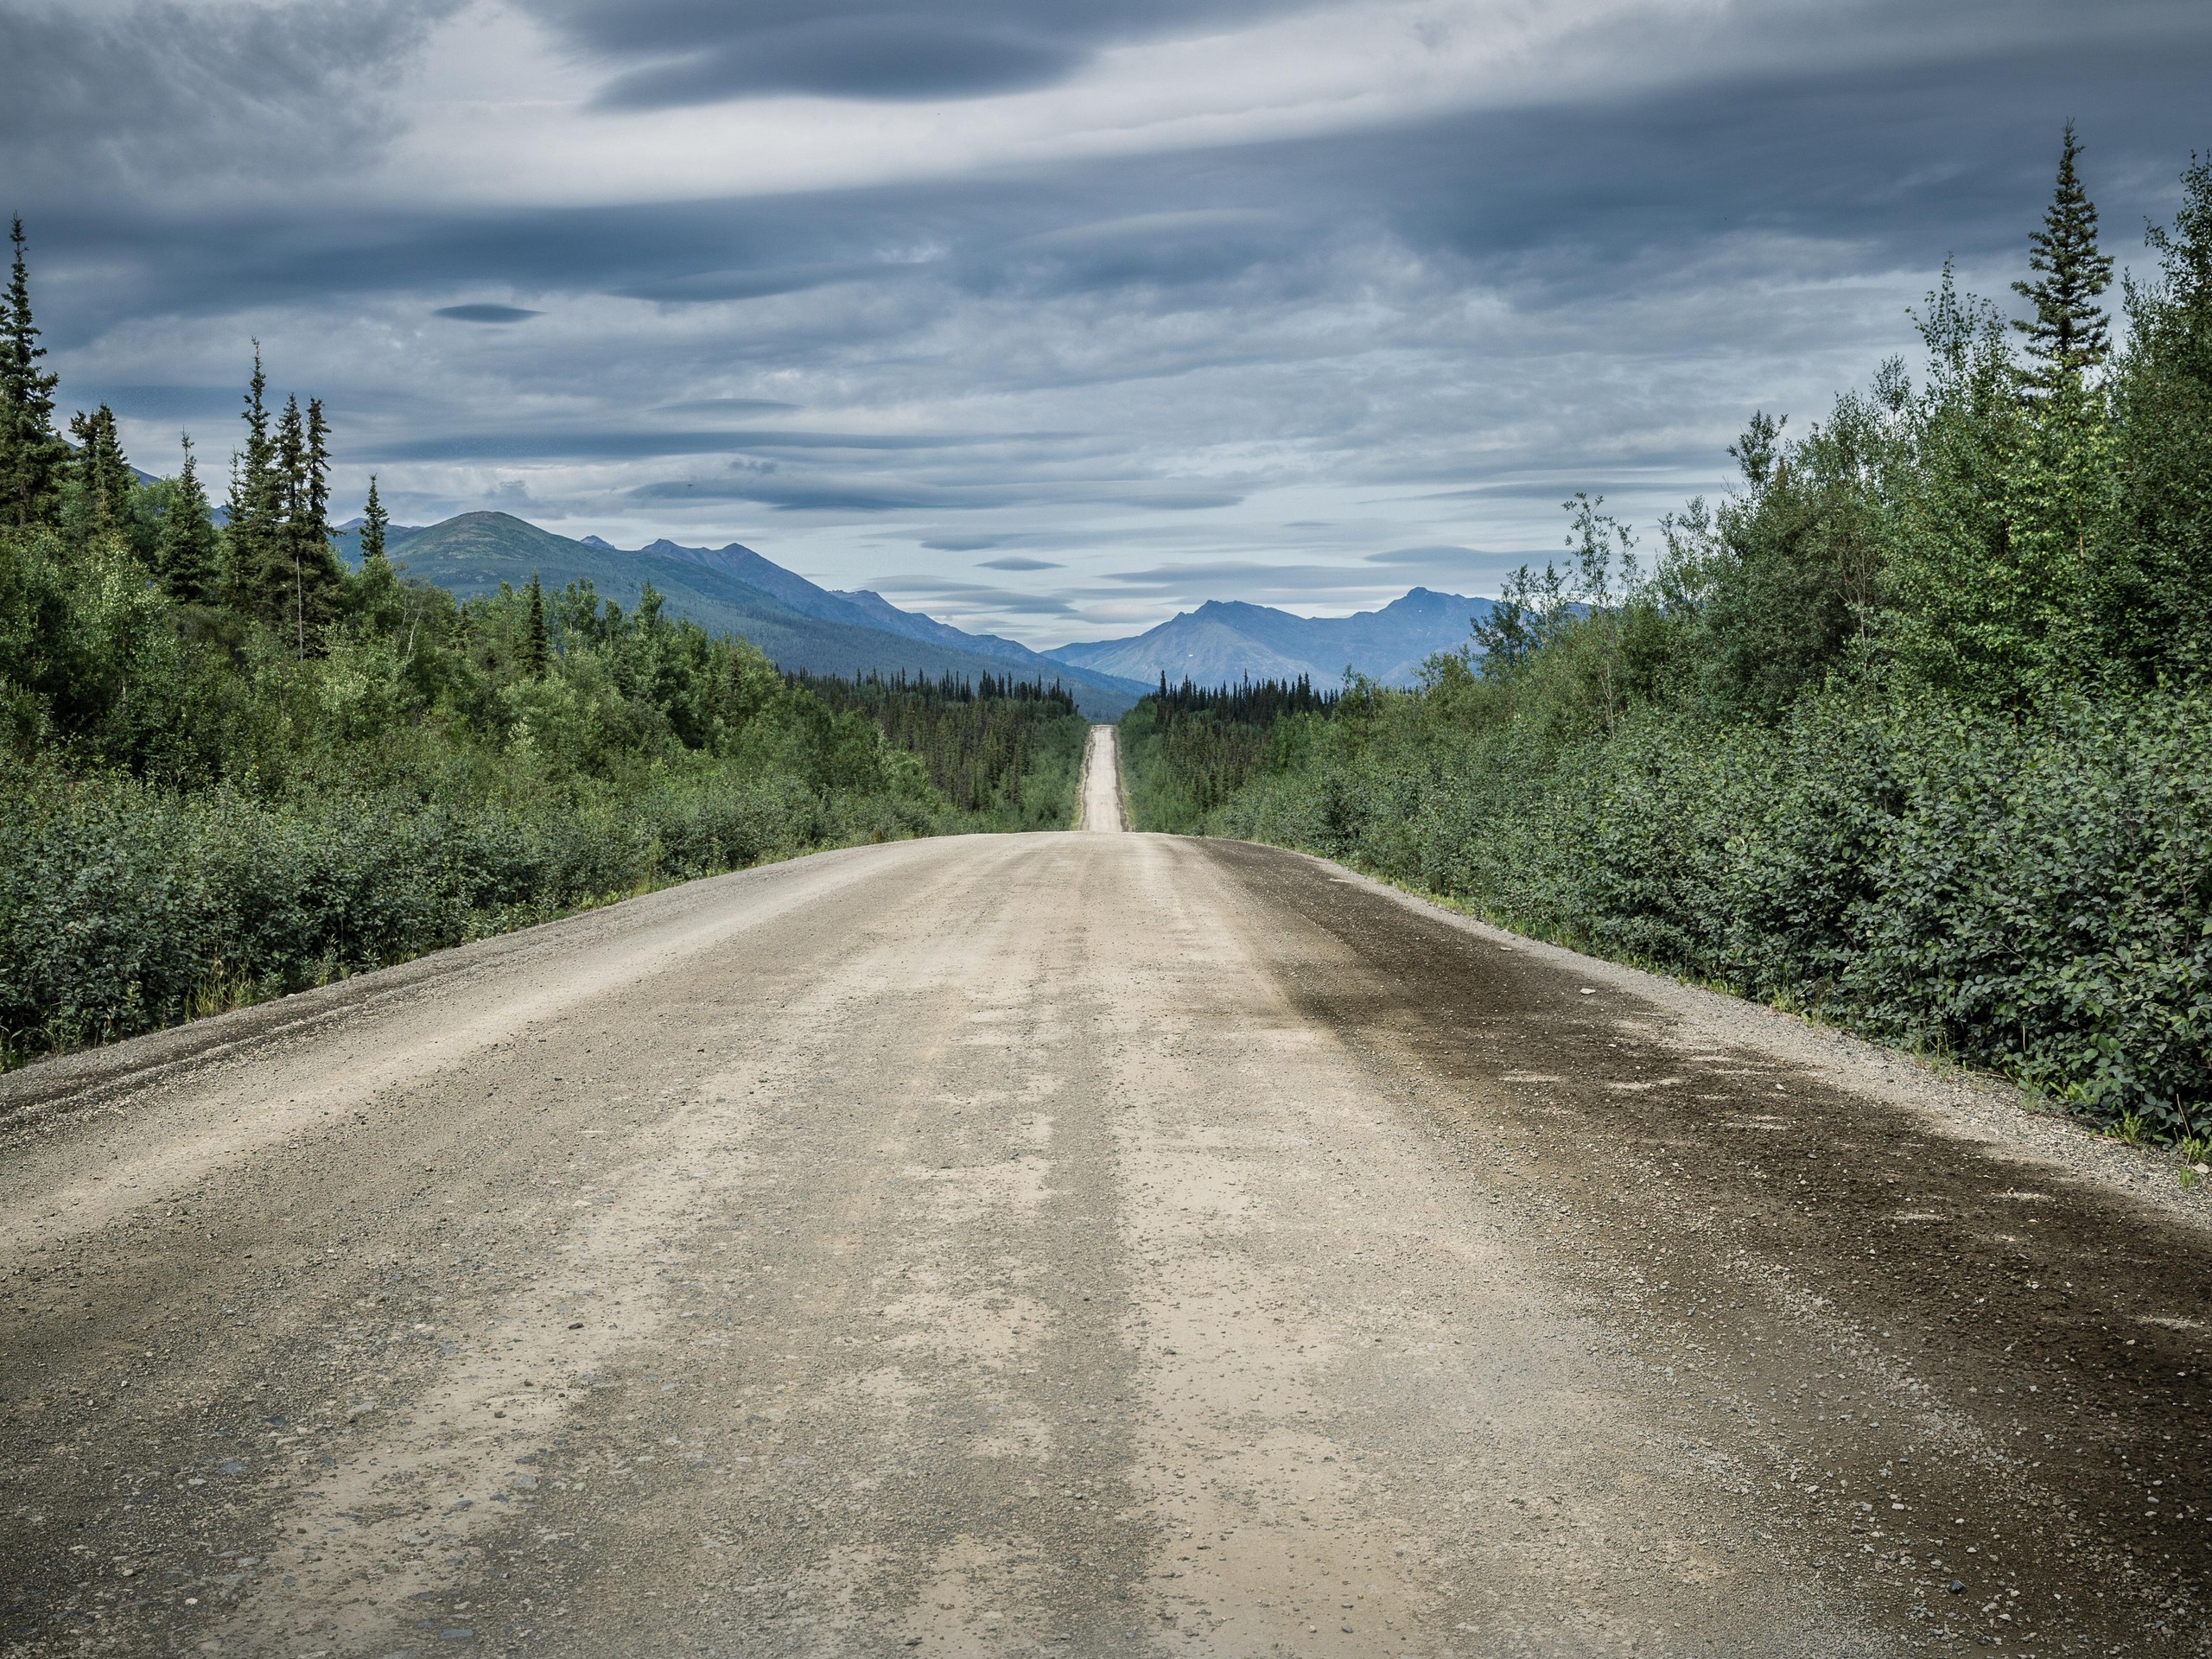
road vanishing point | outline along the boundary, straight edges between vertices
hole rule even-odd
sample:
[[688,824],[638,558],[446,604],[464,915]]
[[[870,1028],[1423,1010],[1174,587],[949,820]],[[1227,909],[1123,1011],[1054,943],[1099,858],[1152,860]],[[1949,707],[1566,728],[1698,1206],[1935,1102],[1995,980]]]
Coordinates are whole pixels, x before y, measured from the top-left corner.
[[1243,843],[1124,833],[1109,731],[1094,736],[1082,833],[943,838],[837,850],[685,886],[0,1079],[0,1654],[1293,1656],[2152,1654],[2205,1652],[2208,1227],[2169,1171],[1917,1066],[1771,1014],[1477,926],[1309,857]]

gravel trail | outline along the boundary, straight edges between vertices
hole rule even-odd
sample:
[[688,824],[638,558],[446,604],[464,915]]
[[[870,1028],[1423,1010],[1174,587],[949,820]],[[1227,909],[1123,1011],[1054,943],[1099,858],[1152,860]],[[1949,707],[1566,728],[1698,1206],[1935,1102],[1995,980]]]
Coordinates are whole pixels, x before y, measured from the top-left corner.
[[1117,728],[1109,724],[1095,724],[1089,730],[1079,792],[1078,830],[1100,832],[1121,832],[1128,828],[1121,791]]
[[[2211,1235],[2200,1217],[1916,1095],[1886,1059],[1807,1056],[1771,1021],[1695,1016],[1651,982],[1451,920],[1313,860],[1252,846],[1126,834],[953,838],[849,850],[697,883],[277,1004],[0,1079],[0,1654],[399,1655],[1616,1655],[2199,1652]],[[1110,749],[1092,748],[1084,822],[1120,826]]]

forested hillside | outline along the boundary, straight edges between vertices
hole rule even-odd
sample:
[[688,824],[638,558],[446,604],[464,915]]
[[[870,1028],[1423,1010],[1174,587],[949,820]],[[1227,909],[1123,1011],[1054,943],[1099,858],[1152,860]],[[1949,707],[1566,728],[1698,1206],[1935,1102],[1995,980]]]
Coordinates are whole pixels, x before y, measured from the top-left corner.
[[1328,715],[1339,699],[1337,691],[1318,691],[1306,676],[1289,683],[1247,681],[1228,690],[1201,686],[1187,679],[1173,687],[1162,675],[1156,692],[1144,699],[1120,725],[1124,779],[1141,828],[1188,832],[1204,826],[1210,813],[1228,803],[1255,778],[1294,770],[1298,757],[1284,746],[1303,742],[1313,726],[1291,715]]
[[[1064,694],[1003,683],[931,683],[899,690],[790,682],[754,647],[665,617],[651,589],[626,613],[579,582],[550,593],[535,582],[466,601],[394,572],[372,484],[358,574],[333,555],[328,524],[328,428],[318,402],[273,404],[256,360],[220,528],[190,454],[175,478],[139,483],[105,407],[54,429],[56,380],[42,365],[20,225],[0,332],[0,1063],[118,1036],[374,966],[664,882],[827,845],[952,830],[1065,824],[1073,810],[1072,769],[1052,758],[1080,744],[1083,726]],[[938,729],[982,734],[947,773]]]
[[2113,278],[2069,131],[2054,200],[2031,241],[2017,323],[1943,279],[1919,315],[1923,366],[1891,361],[1805,430],[1758,415],[1732,451],[1742,484],[1718,506],[1692,500],[1643,544],[1595,499],[1575,498],[1566,562],[1517,574],[1467,650],[1435,658],[1415,691],[1359,687],[1332,707],[1258,721],[1241,734],[1178,739],[1198,715],[1154,698],[1124,723],[1143,824],[1274,840],[1344,859],[1538,935],[1694,976],[2005,1072],[2126,1135],[2178,1138],[2200,1155],[2212,1130],[2212,162],[2189,168],[2176,220],[2152,238],[2157,271],[2123,287],[2119,337],[2102,301]]
[[932,680],[870,676],[856,681],[795,677],[831,708],[868,715],[898,748],[921,760],[931,784],[948,798],[954,810],[999,830],[1054,830],[1070,827],[1089,725],[1066,688],[986,675],[972,684],[949,676]]

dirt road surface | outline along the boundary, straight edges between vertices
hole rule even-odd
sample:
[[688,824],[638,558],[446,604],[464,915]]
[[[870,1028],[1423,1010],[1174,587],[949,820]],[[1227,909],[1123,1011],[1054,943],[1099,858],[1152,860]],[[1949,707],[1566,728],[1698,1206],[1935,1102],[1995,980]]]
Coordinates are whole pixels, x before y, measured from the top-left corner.
[[1098,724],[1090,728],[1079,792],[1077,829],[1096,832],[1121,832],[1127,827],[1121,793],[1117,730],[1110,725]]
[[833,853],[686,887],[0,1082],[0,1650],[10,1655],[1769,1655],[2203,1652],[2208,1239],[2194,1212],[2005,1130],[1944,1116],[1911,1066],[1808,1046],[1801,1027],[1461,925],[1289,853],[1147,836],[1072,834],[925,841]]

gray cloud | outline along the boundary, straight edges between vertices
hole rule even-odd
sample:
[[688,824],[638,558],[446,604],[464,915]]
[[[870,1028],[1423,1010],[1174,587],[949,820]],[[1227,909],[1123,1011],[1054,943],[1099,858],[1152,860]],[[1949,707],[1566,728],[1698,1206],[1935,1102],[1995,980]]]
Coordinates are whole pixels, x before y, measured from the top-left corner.
[[607,108],[655,109],[785,92],[884,101],[974,98],[1047,86],[1066,78],[1104,43],[1205,27],[1295,7],[1283,0],[1091,0],[1082,5],[1041,7],[1023,0],[541,0],[534,9],[594,55],[648,60],[611,78],[599,97]]
[[1331,564],[1281,563],[1255,560],[1191,560],[1136,569],[1107,573],[1107,580],[1127,588],[1163,594],[1247,594],[1256,589],[1309,591],[1374,590],[1388,582],[1373,570]]
[[698,272],[632,284],[614,290],[625,296],[664,304],[695,304],[771,297],[842,283],[876,280],[894,280],[915,275],[920,268],[914,264],[877,261],[826,264]]
[[971,97],[1050,84],[1071,73],[1087,54],[1071,43],[1014,29],[948,26],[920,17],[817,16],[758,29],[666,64],[630,71],[609,83],[599,101],[607,108],[657,108],[790,92],[883,101]]
[[1456,545],[1437,545],[1402,548],[1366,555],[1365,563],[1433,568],[1497,556]]
[[107,387],[98,401],[106,401],[142,419],[166,419],[235,416],[240,410],[240,392],[236,387],[124,383]]
[[437,308],[433,315],[458,321],[483,324],[512,324],[544,315],[542,311],[491,302],[472,302]]
[[[1125,480],[1075,481],[1031,479],[1019,483],[976,482],[951,486],[918,480],[903,482],[877,481],[855,477],[798,474],[767,467],[745,469],[733,476],[662,480],[638,486],[628,494],[639,502],[723,501],[757,503],[784,512],[876,513],[905,511],[1000,510],[1037,505],[1101,505],[1166,512],[1192,512],[1236,505],[1242,499],[1236,493]],[[641,445],[650,435],[622,435]]]
[[[1006,556],[980,562],[980,568],[1016,572],[1028,572],[1065,569],[1062,563],[1024,556]],[[926,543],[934,546],[938,543]]]
[[12,185],[38,181],[16,199],[133,200],[239,180],[295,183],[370,150],[391,130],[392,88],[436,21],[457,10],[462,0],[320,0],[315,6],[253,3],[216,7],[159,0],[105,8],[17,0],[0,20],[0,147]]
[[692,399],[659,405],[658,413],[711,415],[717,414],[747,415],[774,412],[796,409],[800,405],[780,400],[732,397],[715,397]]
[[664,429],[593,425],[478,430],[409,438],[383,446],[381,452],[397,459],[460,461],[643,460],[694,455],[754,454],[785,451],[917,451],[968,448],[1005,442],[991,435],[866,433],[766,429]]
[[1008,505],[1006,493],[986,486],[963,489],[940,486],[809,477],[786,477],[772,473],[736,478],[662,480],[637,486],[626,493],[631,502],[649,505],[676,503],[739,502],[765,505],[780,512],[814,512],[836,514],[874,514],[912,510],[987,509]]
[[1076,616],[1081,613],[1065,598],[921,574],[902,573],[874,577],[868,585],[882,594],[896,594],[912,601],[946,601],[970,612],[982,609],[1036,616]]

